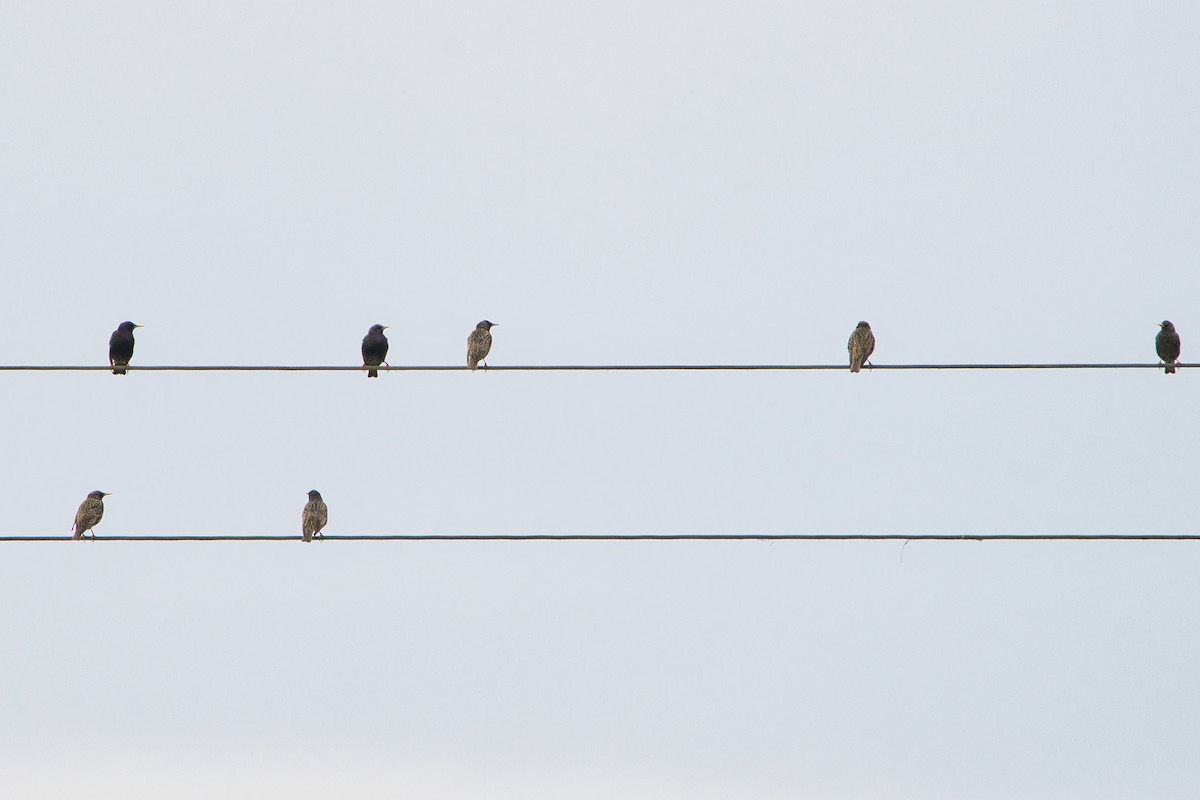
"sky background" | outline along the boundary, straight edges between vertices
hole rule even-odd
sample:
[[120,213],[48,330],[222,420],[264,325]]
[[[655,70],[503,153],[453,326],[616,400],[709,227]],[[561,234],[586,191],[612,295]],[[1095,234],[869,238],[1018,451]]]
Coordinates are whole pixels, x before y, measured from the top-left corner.
[[[1186,362],[1200,340],[1196,3],[375,2],[6,2],[0,6],[0,249],[4,364],[105,364],[108,334],[125,318],[140,323],[134,364],[355,364],[368,326],[390,324],[391,364],[462,364],[467,333],[484,317],[498,323],[490,363],[840,363],[855,322],[869,319],[879,340],[873,362],[1153,361],[1156,322],[1176,321]],[[0,663],[0,784],[10,796],[87,797],[774,798],[1193,798],[1200,739],[1200,549],[1193,543],[743,543],[298,543],[4,544],[0,553],[0,628],[9,644]],[[1155,372],[591,373],[217,373],[3,373],[2,535],[68,535],[76,506],[91,489],[113,492],[98,534],[298,534],[306,491],[320,489],[331,509],[327,533],[1197,533],[1189,492],[1200,466],[1194,373]]]

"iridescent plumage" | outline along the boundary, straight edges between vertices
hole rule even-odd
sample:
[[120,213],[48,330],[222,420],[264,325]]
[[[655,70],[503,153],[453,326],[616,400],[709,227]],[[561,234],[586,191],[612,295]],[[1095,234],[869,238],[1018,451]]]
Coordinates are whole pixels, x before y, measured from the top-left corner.
[[103,517],[104,511],[103,498],[108,494],[98,490],[90,493],[78,508],[72,528],[74,529],[73,539],[83,539],[86,533],[99,523]]
[[[390,369],[385,360],[389,347],[389,342],[383,332],[388,326],[376,324],[370,328],[368,333],[362,341],[363,368],[377,367],[381,364]],[[367,374],[368,378],[378,378],[378,371],[374,369],[369,369]]]
[[126,320],[120,324],[110,337],[109,346],[109,354],[110,364],[114,375],[124,375],[128,372],[122,368],[128,366],[134,351],[135,342],[133,331],[140,326]]
[[322,530],[328,522],[328,509],[318,490],[310,490],[308,494],[309,499],[304,508],[302,515],[302,537],[305,542],[310,542],[314,537],[323,538]]
[[1178,360],[1181,352],[1181,340],[1172,322],[1164,320],[1160,325],[1160,330],[1156,337],[1156,352],[1165,365],[1163,370],[1167,374],[1172,374],[1176,372],[1175,364]]
[[487,366],[485,359],[490,351],[492,343],[492,336],[489,330],[496,324],[486,320],[478,323],[476,328],[469,336],[467,342],[468,349],[467,358],[467,368],[474,371],[482,361],[486,370]]
[[848,343],[848,347],[850,362],[850,371],[855,373],[859,372],[863,364],[867,362],[875,347],[875,338],[869,324],[864,321],[860,321],[850,337]]

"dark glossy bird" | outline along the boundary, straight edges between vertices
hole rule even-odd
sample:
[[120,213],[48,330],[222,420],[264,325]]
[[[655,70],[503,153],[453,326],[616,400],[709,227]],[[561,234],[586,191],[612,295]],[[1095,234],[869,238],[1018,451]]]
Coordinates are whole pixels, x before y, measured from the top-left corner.
[[1181,352],[1181,340],[1172,322],[1164,320],[1160,325],[1160,330],[1156,336],[1156,346],[1157,354],[1164,363],[1164,373],[1173,375],[1176,371],[1175,364],[1178,360]]
[[[383,365],[390,370],[390,367],[385,361],[389,346],[388,338],[383,333],[389,326],[377,324],[370,327],[368,334],[362,340],[363,369]],[[368,369],[367,378],[377,378],[379,372],[375,369]]]
[[875,347],[875,338],[869,324],[865,321],[860,321],[850,337],[848,343],[848,347],[850,363],[850,371],[854,373],[859,372],[864,363],[868,363],[869,358]]
[[323,538],[322,530],[328,522],[328,509],[318,490],[312,490],[307,493],[309,499],[302,512],[302,534],[304,542],[310,542],[314,537]]
[[467,342],[468,347],[467,360],[467,366],[471,371],[476,369],[481,361],[485,369],[487,368],[486,358],[492,345],[492,337],[490,330],[496,323],[485,320],[478,323],[475,330],[469,336]]
[[132,357],[134,351],[135,341],[133,334],[134,329],[142,327],[126,320],[120,324],[110,337],[109,346],[109,354],[110,364],[114,375],[124,375],[128,372],[122,367],[127,367]]
[[[98,490],[90,493],[78,507],[73,526],[74,533],[73,539],[85,539],[85,534],[101,521],[104,513],[104,507],[103,498],[110,494]],[[95,538],[94,532],[91,538]]]

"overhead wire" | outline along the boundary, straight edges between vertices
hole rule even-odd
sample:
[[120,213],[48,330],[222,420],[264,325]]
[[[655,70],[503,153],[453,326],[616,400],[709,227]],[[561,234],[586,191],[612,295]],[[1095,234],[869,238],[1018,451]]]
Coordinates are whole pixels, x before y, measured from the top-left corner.
[[[479,372],[666,371],[848,371],[847,364],[661,364],[647,365],[615,364],[611,365],[520,365],[480,367]],[[880,364],[863,367],[866,371],[885,370],[925,371],[930,370],[1082,370],[1163,369],[1162,363],[947,363]],[[364,367],[345,365],[131,365],[120,367],[131,372],[362,372]],[[0,365],[0,372],[67,372],[110,371],[112,367],[104,365]],[[467,367],[459,365],[395,365],[378,368],[380,372],[423,372],[466,371]],[[1187,364],[1177,363],[1175,367],[1186,368]]]
[[[545,542],[586,541],[593,542],[702,541],[903,541],[1027,541],[1200,541],[1200,534],[758,534],[741,534],[375,534],[332,534],[320,537],[316,541],[362,541],[457,542],[501,541],[510,542]],[[199,535],[105,535],[76,540],[68,534],[61,536],[0,535],[0,542],[54,542],[58,541],[117,542],[269,542],[302,541],[301,535],[233,534]]]

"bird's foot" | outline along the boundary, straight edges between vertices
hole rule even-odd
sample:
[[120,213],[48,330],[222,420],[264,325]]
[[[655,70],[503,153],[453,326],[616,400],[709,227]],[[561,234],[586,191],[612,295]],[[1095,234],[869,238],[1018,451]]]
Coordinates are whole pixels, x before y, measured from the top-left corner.
[[384,361],[383,366],[386,370],[390,371],[390,365],[388,362]]

